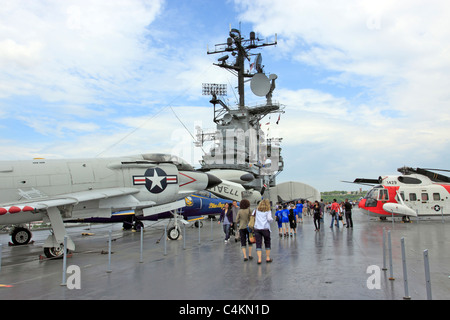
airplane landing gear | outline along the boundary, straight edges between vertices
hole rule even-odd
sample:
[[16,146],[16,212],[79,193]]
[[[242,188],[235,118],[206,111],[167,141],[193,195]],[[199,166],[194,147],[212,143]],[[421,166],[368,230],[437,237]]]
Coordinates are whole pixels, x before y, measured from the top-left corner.
[[181,232],[179,227],[177,226],[173,226],[175,227],[171,227],[168,231],[168,238],[172,240],[177,240],[179,237]]
[[55,258],[62,257],[64,250],[64,246],[62,245],[59,247],[48,247],[44,248],[44,253],[47,258]]
[[29,230],[23,227],[16,227],[12,230],[11,235],[11,239],[14,245],[24,245],[29,243],[31,239],[32,234]]

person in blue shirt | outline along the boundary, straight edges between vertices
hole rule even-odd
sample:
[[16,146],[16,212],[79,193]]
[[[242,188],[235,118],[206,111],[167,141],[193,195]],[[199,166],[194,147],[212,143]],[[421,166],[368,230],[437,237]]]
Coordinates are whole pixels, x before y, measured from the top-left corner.
[[278,207],[278,209],[275,214],[276,220],[278,225],[279,235],[281,238],[282,236],[282,221],[281,223],[282,218],[281,215],[282,207],[280,203],[277,207]]
[[303,201],[299,200],[296,206],[297,211],[298,215],[298,218],[299,222],[303,223],[302,215],[303,211]]
[[286,204],[285,206],[284,204],[282,212],[281,213],[282,231],[284,235],[284,237],[288,237],[290,228],[289,223],[289,211]]

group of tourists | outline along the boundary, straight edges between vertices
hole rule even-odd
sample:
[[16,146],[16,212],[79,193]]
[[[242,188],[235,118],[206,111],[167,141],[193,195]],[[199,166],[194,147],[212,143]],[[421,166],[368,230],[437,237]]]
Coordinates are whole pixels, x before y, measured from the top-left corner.
[[[270,225],[273,220],[272,215],[270,201],[267,199],[260,201],[256,209],[252,211],[250,209],[250,203],[246,198],[240,201],[239,209],[237,206],[236,202],[234,201],[230,208],[229,204],[227,203],[221,213],[218,224],[223,223],[223,227],[225,235],[225,243],[229,243],[230,233],[230,228],[236,228],[237,224],[239,227],[239,236],[244,259],[246,261],[253,259],[252,252],[252,244],[256,242],[257,263],[262,264],[262,243],[264,242],[266,257],[266,263],[270,263],[274,260],[270,256],[271,246]],[[233,211],[237,211],[236,218],[236,223],[234,223],[233,216]],[[247,253],[247,243],[248,245],[248,256]]]
[[[270,225],[273,220],[270,201],[267,199],[260,201],[256,209],[251,212],[250,203],[247,199],[242,199],[238,208],[236,200],[232,204],[226,203],[220,215],[218,223],[223,225],[223,229],[225,234],[225,243],[228,243],[232,232],[239,232],[239,236],[242,250],[244,261],[252,260],[252,244],[256,242],[257,262],[260,265],[262,261],[262,244],[264,240],[267,264],[274,260],[270,257],[271,243],[271,230]],[[323,223],[325,213],[328,212],[331,217],[331,223],[330,228],[336,227],[339,228],[340,221],[348,228],[353,228],[352,213],[352,205],[347,199],[340,204],[334,199],[331,205],[324,204],[323,200],[314,202],[312,206],[312,213],[314,220],[315,232],[320,231],[320,224]],[[306,204],[302,199],[296,203],[282,204],[277,204],[275,215],[275,219],[277,222],[279,237],[282,238],[295,237],[297,234],[297,225],[303,222],[303,215]],[[247,252],[247,244],[248,246],[248,255]]]

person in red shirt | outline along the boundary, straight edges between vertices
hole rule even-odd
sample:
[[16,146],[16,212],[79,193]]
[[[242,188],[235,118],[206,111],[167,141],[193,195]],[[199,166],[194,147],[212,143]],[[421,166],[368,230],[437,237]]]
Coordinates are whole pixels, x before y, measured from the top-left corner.
[[333,202],[331,206],[331,216],[332,216],[330,228],[333,228],[333,220],[336,219],[338,229],[339,227],[339,216],[340,206],[336,199],[333,199]]

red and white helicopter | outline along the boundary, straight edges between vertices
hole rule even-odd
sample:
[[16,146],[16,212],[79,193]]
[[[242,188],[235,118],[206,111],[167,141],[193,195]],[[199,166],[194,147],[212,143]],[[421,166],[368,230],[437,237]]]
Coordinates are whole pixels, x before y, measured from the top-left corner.
[[[429,170],[440,171],[446,171],[450,172],[449,170],[402,167],[397,170],[403,175],[397,175],[381,176],[377,179],[357,179],[352,183],[371,185],[375,185],[359,203],[359,208],[366,212],[369,216],[376,216],[383,220],[387,217],[398,216],[402,216],[404,221],[409,221],[411,216],[415,217],[419,216],[450,215],[450,178],[444,175],[432,172]],[[448,209],[444,212],[444,207]]]

